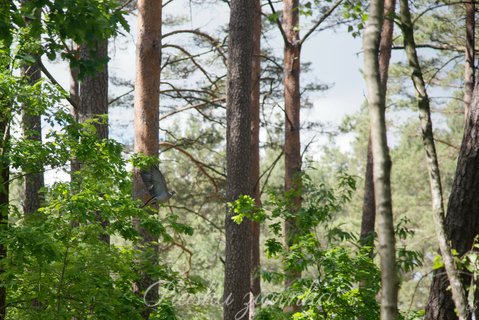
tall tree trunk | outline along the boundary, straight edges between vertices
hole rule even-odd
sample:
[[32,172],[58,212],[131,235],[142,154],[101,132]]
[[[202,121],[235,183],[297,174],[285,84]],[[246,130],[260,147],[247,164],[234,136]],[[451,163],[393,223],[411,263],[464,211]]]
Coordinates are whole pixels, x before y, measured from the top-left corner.
[[[447,238],[451,243],[452,248],[456,250],[460,257],[471,250],[475,238],[479,233],[479,199],[477,196],[479,190],[479,91],[476,85],[466,121],[464,133],[460,150],[445,221],[445,229]],[[426,310],[426,319],[457,319],[454,309],[454,305],[447,280],[444,275],[437,271],[434,274],[430,292],[429,300]],[[470,280],[469,277],[463,276],[463,282],[467,284]]]
[[475,4],[472,0],[471,2],[465,2],[466,16],[466,39],[465,60],[464,83],[464,103],[465,117],[467,117],[468,111],[469,106],[471,102],[475,84]]
[[[94,123],[98,140],[108,139],[108,64],[105,63],[102,68],[93,74],[88,74],[80,80],[79,86],[78,109],[75,109],[76,113],[75,118],[81,123],[93,118],[102,117],[101,121]],[[79,48],[81,60],[93,60],[103,61],[108,59],[108,39],[95,41],[93,48],[83,43]],[[110,222],[106,219],[101,217],[99,212],[96,213],[98,222],[105,228]],[[106,233],[100,234],[100,239],[106,243],[110,243],[110,236]],[[75,163],[75,169],[78,170],[81,164]]]
[[[253,17],[254,5],[253,0],[231,0],[231,6],[229,28],[228,52],[227,91],[227,186],[226,197],[229,202],[237,200],[239,196],[251,194],[250,173],[251,162],[250,157],[251,103],[251,84],[253,37]],[[223,312],[225,320],[242,319],[249,319],[248,303],[250,299],[251,261],[251,223],[246,221],[239,225],[231,219],[232,215],[229,211],[226,215],[225,227],[226,231],[224,298]]]
[[[260,88],[261,66],[261,60],[260,56],[261,52],[261,0],[253,0],[254,4],[253,19],[252,66],[251,83],[252,87],[251,92],[251,149],[250,154],[251,166],[250,171],[251,193],[257,206],[261,206],[260,181],[260,173],[259,138],[260,124]],[[259,222],[252,221],[251,240],[251,296],[253,300],[250,303],[250,319],[254,319],[256,298],[260,295],[261,291],[260,262],[260,226]]]
[[[107,117],[108,115],[108,66],[107,63],[98,71],[93,74],[86,75],[83,79],[80,80],[79,93],[79,100],[78,121],[81,122],[98,116]],[[85,44],[80,45],[80,55],[82,60],[88,60],[93,59],[104,60],[108,59],[108,40],[98,40],[93,47],[89,47]],[[108,122],[107,120],[100,123],[95,123],[96,132],[99,140],[104,139],[108,139]]]
[[[138,30],[136,50],[136,73],[134,109],[135,117],[134,121],[135,131],[135,151],[144,155],[155,157],[159,156],[159,94],[161,61],[162,1],[138,0]],[[145,257],[147,263],[152,266],[158,264],[158,239],[136,223],[137,227],[142,239],[142,244],[145,251]],[[145,201],[148,195],[138,170],[133,171],[133,196]],[[156,282],[157,280],[142,269],[140,278],[136,285],[136,293],[142,297],[146,289]],[[148,300],[154,303],[158,300],[158,292],[151,289],[148,295]],[[143,319],[148,319],[152,309],[146,306],[142,313]]]
[[392,206],[390,174],[391,168],[391,161],[387,144],[385,116],[385,96],[382,89],[379,71],[379,38],[382,26],[384,10],[384,2],[380,0],[372,0],[370,4],[368,21],[364,33],[364,72],[366,84],[370,119],[373,160],[373,169],[378,230],[379,249],[381,272],[381,320],[387,320],[396,319],[398,314],[397,300],[398,294],[398,278],[396,269],[395,246],[395,241]]
[[[302,162],[301,155],[300,132],[300,110],[301,106],[300,95],[300,64],[301,44],[299,36],[299,31],[297,27],[299,23],[299,0],[283,0],[283,28],[286,37],[286,41],[284,51],[284,63],[283,68],[285,120],[285,140],[284,144],[285,162],[285,191],[295,190],[298,193],[293,197],[290,210],[296,212],[300,210],[301,206],[301,168]],[[298,232],[295,219],[292,218],[285,221],[285,241],[288,246],[293,244]],[[285,287],[290,287],[295,281],[301,277],[301,271],[291,269],[286,271]],[[297,305],[286,307],[288,312],[297,310]]]
[[[4,233],[8,227],[9,209],[9,193],[10,181],[9,183],[10,169],[9,151],[10,145],[10,127],[12,119],[10,97],[5,96],[1,91],[0,94],[0,106],[3,110],[0,114],[0,232]],[[5,281],[4,279],[0,284],[0,320],[6,319],[7,309],[7,291]],[[3,261],[1,261],[7,257],[7,246],[2,242],[0,242],[0,276],[3,276],[6,271],[3,267]],[[2,61],[5,61],[9,54],[9,49],[12,43],[10,37],[5,37],[3,43],[5,50],[2,57]],[[10,1],[0,1],[0,5],[6,7],[10,7]],[[11,67],[7,64],[6,64],[1,66],[7,70]]]
[[[70,100],[74,103],[71,107],[71,112],[75,120],[79,122],[79,114],[80,110],[78,110],[79,106],[80,85],[79,84],[79,72],[78,68],[70,66],[69,70],[70,72],[70,83],[69,90]],[[70,172],[70,178],[72,182],[75,178],[75,172],[80,170],[80,164],[76,158],[77,157],[73,157],[70,162],[71,169]],[[73,41],[70,48],[71,52],[79,50],[79,48]]]
[[[8,222],[9,204],[9,162],[7,154],[8,146],[10,138],[10,115],[2,112],[0,115],[0,229],[3,233],[7,227]],[[0,320],[6,319],[6,301],[7,293],[5,285],[0,285]],[[0,261],[8,256],[6,246],[2,243],[0,243]],[[0,275],[6,272],[0,265]],[[7,103],[2,99],[0,99],[2,104]]]
[[[23,208],[25,216],[35,213],[40,208],[43,197],[41,190],[44,186],[44,176],[43,172],[25,172],[24,189],[24,193]],[[24,138],[30,140],[42,142],[41,115],[34,110],[29,109],[29,106],[25,106],[22,115],[22,126]],[[33,85],[39,81],[41,77],[40,69],[34,65],[24,66],[22,70],[23,75],[27,78],[30,84]]]
[[412,70],[412,78],[416,92],[420,121],[430,180],[432,202],[433,216],[435,227],[440,249],[442,255],[447,276],[450,282],[452,294],[458,317],[462,320],[467,319],[467,303],[464,290],[461,281],[444,229],[444,215],[443,198],[440,173],[433,134],[429,100],[421,68],[417,54],[414,36],[414,32],[409,9],[408,0],[400,0],[400,15],[401,27],[403,34],[405,50]]
[[[374,193],[373,170],[373,160],[370,135],[369,134],[368,142],[367,161],[365,177],[365,188],[363,201],[363,205],[361,229],[360,235],[362,244],[372,247],[374,243],[373,238],[376,217]],[[381,33],[379,59],[379,70],[381,86],[384,94],[386,97],[389,65],[391,55],[392,41],[394,25],[394,22],[392,18],[388,18],[395,12],[396,0],[385,0],[384,5],[384,15],[387,19],[384,20]]]

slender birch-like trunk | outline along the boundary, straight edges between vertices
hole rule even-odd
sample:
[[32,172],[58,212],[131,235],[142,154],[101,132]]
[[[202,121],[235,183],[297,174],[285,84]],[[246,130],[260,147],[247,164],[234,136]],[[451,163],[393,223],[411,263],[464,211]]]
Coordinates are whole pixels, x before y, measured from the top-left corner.
[[378,233],[381,276],[381,320],[388,320],[396,319],[398,314],[397,300],[398,296],[398,279],[396,267],[395,246],[395,239],[393,219],[390,176],[391,166],[391,161],[387,144],[385,116],[385,97],[381,85],[379,70],[379,39],[382,26],[384,10],[384,1],[378,0],[371,0],[369,10],[369,16],[364,33],[363,45],[364,49],[364,70],[370,119],[372,152],[374,161],[373,166],[376,208],[378,227]]

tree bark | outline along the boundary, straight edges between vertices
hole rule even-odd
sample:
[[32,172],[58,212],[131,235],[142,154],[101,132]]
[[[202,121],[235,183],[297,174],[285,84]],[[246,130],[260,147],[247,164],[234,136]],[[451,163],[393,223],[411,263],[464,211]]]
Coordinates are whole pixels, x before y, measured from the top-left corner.
[[[69,70],[70,72],[70,82],[69,91],[70,99],[74,104],[71,105],[71,113],[77,122],[79,121],[79,114],[80,110],[78,110],[79,106],[80,87],[79,82],[79,72],[78,68],[70,66]],[[75,172],[80,170],[80,164],[76,158],[77,157],[72,157],[70,164],[71,168],[70,173],[70,178],[72,182],[75,178]],[[72,42],[70,50],[75,51],[79,50],[78,45]]]
[[[43,172],[25,172],[24,189],[24,196],[23,205],[24,215],[28,216],[34,213],[39,209],[44,198],[40,190],[44,187],[44,177]],[[29,106],[25,106],[22,115],[22,126],[24,138],[30,140],[42,142],[41,115],[39,113],[29,109]],[[27,78],[30,84],[33,85],[39,81],[41,77],[40,69],[34,65],[24,66],[22,71],[23,75]]]
[[379,38],[382,26],[384,10],[384,2],[380,0],[372,0],[370,4],[368,21],[364,33],[363,45],[364,49],[364,72],[366,84],[370,119],[373,160],[373,167],[376,207],[378,226],[378,233],[381,276],[381,320],[387,320],[396,319],[398,314],[397,302],[398,292],[398,279],[396,270],[395,245],[395,240],[392,207],[390,174],[391,166],[391,161],[387,144],[385,117],[385,96],[381,84],[379,70]]
[[[260,88],[261,66],[261,0],[253,0],[254,4],[253,19],[252,63],[251,82],[252,87],[251,92],[251,144],[250,159],[251,163],[250,172],[251,192],[252,196],[255,200],[256,206],[261,207],[260,178],[259,135],[260,131]],[[260,223],[252,220],[251,231],[251,290],[250,313],[249,315],[250,319],[254,319],[256,298],[260,295],[261,291],[260,260]]]
[[[136,49],[136,74],[135,91],[134,114],[135,137],[134,148],[135,152],[154,157],[158,157],[159,153],[159,94],[161,61],[162,1],[138,0],[138,31]],[[142,244],[147,256],[148,264],[153,265],[158,264],[158,239],[143,228],[142,229],[136,220],[136,225],[142,239]],[[133,197],[146,201],[148,197],[148,193],[143,183],[138,170],[133,171]],[[142,297],[146,289],[158,280],[141,269],[140,279],[136,285],[136,293]],[[158,299],[158,291],[150,290],[148,294],[148,301],[155,303]],[[142,313],[143,319],[148,319],[152,309],[146,306]]]
[[400,0],[400,18],[405,50],[412,70],[412,78],[416,92],[422,134],[428,167],[431,191],[433,216],[435,227],[440,249],[448,279],[451,285],[451,290],[458,317],[462,320],[467,319],[467,303],[464,290],[460,278],[444,229],[444,215],[443,198],[441,181],[437,155],[433,134],[429,99],[421,68],[417,54],[414,37],[414,32],[408,2],[408,0]]
[[[107,117],[97,122],[93,122],[98,140],[108,139],[108,65],[106,62],[98,71],[93,74],[87,74],[84,78],[80,80],[79,84],[78,109],[74,109],[76,118],[78,122],[82,123],[89,119],[100,117]],[[108,59],[108,39],[96,41],[93,47],[83,44],[79,46],[80,54],[81,60],[96,60],[100,61]],[[102,225],[104,229],[108,226],[109,221],[101,216],[99,212],[96,213],[98,222]],[[106,233],[102,233],[99,238],[106,243],[110,243],[110,236]],[[82,165],[76,162],[74,165],[75,170],[79,170]]]
[[[229,30],[228,51],[227,92],[227,188],[226,197],[229,202],[237,200],[239,196],[251,194],[250,173],[251,160],[250,155],[251,148],[250,144],[251,116],[251,85],[253,37],[253,18],[254,4],[253,0],[231,0]],[[231,219],[232,215],[229,211],[226,215],[225,227],[226,231],[224,296],[223,314],[225,320],[242,319],[249,319],[250,284],[251,274],[251,222],[245,221],[239,225]]]
[[[10,115],[1,112],[0,117],[0,190],[0,227],[3,233],[8,224],[9,202],[9,162],[6,150],[7,150],[10,138]],[[6,299],[7,295],[6,286],[2,285],[0,288],[0,320],[6,319]],[[7,257],[7,251],[6,246],[2,243],[0,243],[0,261]],[[0,275],[6,272],[0,265]],[[5,101],[1,102],[5,104]]]
[[[89,119],[100,116],[108,117],[108,66],[106,62],[101,69],[93,74],[89,74],[80,80],[79,91],[79,100],[78,121],[83,122]],[[89,47],[85,44],[80,45],[80,55],[82,60],[88,60],[93,59],[104,60],[108,59],[108,40],[98,40],[93,47]],[[98,139],[108,139],[108,121],[95,124]]]
[[[479,91],[476,86],[469,110],[465,125],[465,129],[460,150],[445,221],[445,230],[447,238],[450,242],[453,249],[461,256],[471,250],[475,238],[479,233],[479,199],[477,196],[479,189]],[[430,291],[428,304],[426,308],[426,319],[443,319],[447,320],[457,319],[451,294],[448,288],[449,284],[445,275],[439,270],[435,270]],[[462,279],[464,284],[470,282],[470,277],[463,275]]]
[[[284,144],[285,162],[285,191],[295,190],[297,193],[292,199],[290,210],[293,212],[299,211],[301,207],[301,179],[300,175],[302,166],[300,136],[300,68],[301,43],[297,27],[299,23],[299,0],[283,0],[283,28],[286,37],[285,41],[283,73],[284,89],[285,127],[285,140]],[[285,221],[285,241],[288,247],[292,245],[298,232],[295,219],[291,218]],[[291,269],[286,270],[285,286],[290,287],[295,281],[301,277],[301,271]],[[290,312],[296,311],[299,308],[295,305],[286,307],[285,311]]]
[[466,39],[465,60],[464,83],[464,103],[465,117],[467,117],[468,111],[469,106],[471,102],[475,84],[475,5],[474,1],[465,3],[466,19]]
[[[369,132],[366,170],[365,177],[365,187],[363,202],[362,220],[360,236],[362,245],[373,247],[374,243],[374,239],[373,236],[375,228],[376,213],[375,208],[373,172],[373,160],[371,142],[371,136]],[[380,41],[379,64],[379,70],[381,86],[384,94],[386,97],[389,65],[391,56],[392,42],[394,23],[393,19],[385,19],[382,28]],[[388,17],[395,12],[396,0],[385,0],[384,5],[384,16]]]

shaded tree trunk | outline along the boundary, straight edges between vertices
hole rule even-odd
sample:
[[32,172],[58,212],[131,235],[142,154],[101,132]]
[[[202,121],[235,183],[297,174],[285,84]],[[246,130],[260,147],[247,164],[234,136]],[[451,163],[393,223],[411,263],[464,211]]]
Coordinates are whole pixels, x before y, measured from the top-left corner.
[[395,246],[395,241],[392,206],[390,174],[391,168],[391,161],[387,144],[385,116],[385,96],[381,84],[378,55],[379,51],[379,38],[382,26],[384,10],[384,2],[380,0],[372,0],[369,9],[369,16],[364,33],[363,45],[364,49],[364,74],[366,83],[371,132],[371,139],[373,158],[373,172],[378,230],[379,250],[381,273],[381,320],[387,320],[396,319],[398,314],[397,300],[398,294],[398,278],[396,269]]
[[[253,0],[231,0],[231,6],[229,28],[228,52],[227,91],[227,185],[226,196],[228,203],[237,200],[239,196],[251,194],[250,173],[251,161],[250,157],[251,103],[251,85],[253,36],[253,15],[254,7]],[[226,215],[225,227],[226,231],[225,268],[223,316],[224,320],[243,319],[249,319],[250,284],[251,278],[251,222],[245,221],[239,225],[231,219],[232,215],[229,211]]]
[[374,193],[373,161],[372,149],[371,142],[371,137],[370,133],[368,138],[367,155],[367,159],[365,175],[364,194],[363,198],[362,217],[361,224],[360,237],[361,245],[371,247],[370,254],[373,255],[374,238],[375,226],[376,215]]
[[444,214],[443,199],[440,173],[433,134],[429,99],[419,60],[417,54],[413,26],[410,14],[408,0],[400,0],[400,15],[401,27],[403,34],[405,50],[412,70],[412,79],[415,87],[420,119],[422,134],[428,167],[430,181],[433,215],[434,222],[440,249],[448,279],[450,280],[452,294],[454,302],[459,319],[463,320],[467,319],[467,303],[464,290],[461,281],[444,229]]
[[[296,213],[301,207],[301,168],[302,162],[301,155],[300,132],[300,66],[301,44],[297,27],[299,23],[299,0],[283,0],[283,28],[286,37],[285,41],[283,73],[284,89],[285,127],[285,140],[284,144],[285,164],[285,191],[295,190],[298,193],[293,197],[290,210]],[[298,233],[296,222],[294,218],[290,218],[285,221],[285,241],[288,246],[292,245]],[[286,271],[285,287],[290,287],[295,281],[301,277],[301,271],[291,268]],[[285,311],[289,312],[297,310],[297,306],[288,306]]]
[[[253,0],[254,4],[253,19],[253,37],[251,85],[252,85],[251,94],[251,148],[250,155],[251,166],[250,170],[251,192],[257,206],[261,206],[260,179],[259,133],[260,131],[260,88],[261,66],[261,60],[260,56],[261,52],[261,4],[260,0]],[[260,226],[259,222],[251,221],[251,232],[251,298],[253,299],[250,303],[250,319],[254,319],[256,297],[260,296],[261,290],[260,261]]]
[[[10,138],[10,116],[6,113],[0,113],[0,167],[0,229],[3,233],[6,227],[7,229],[9,206],[9,162],[7,154],[7,151]],[[6,299],[7,293],[5,285],[0,285],[0,320],[6,319]],[[7,257],[7,247],[2,243],[0,243],[0,261]],[[0,275],[4,274],[5,270],[0,265]],[[1,101],[2,104],[5,104],[5,101]]]
[[[79,81],[78,88],[74,87],[75,83],[73,80],[71,84],[71,93],[79,95],[76,98],[78,102],[77,109],[74,109],[75,117],[78,122],[82,123],[89,119],[98,119],[94,124],[98,140],[108,139],[108,64],[105,62],[101,69],[92,74],[87,74]],[[97,40],[92,48],[85,44],[79,46],[80,60],[93,60],[104,61],[108,59],[108,39],[103,40]],[[108,219],[101,217],[101,212],[96,213],[98,222],[105,228],[109,223]],[[107,243],[111,242],[108,233],[101,234],[100,239]],[[81,166],[74,158],[72,161],[73,166],[72,170],[79,170]],[[71,76],[78,79],[78,75],[71,72]],[[79,93],[74,91],[78,89]]]
[[[44,198],[40,190],[44,187],[44,176],[43,172],[25,172],[23,209],[26,216],[33,214],[39,209]],[[26,105],[22,113],[22,126],[24,138],[30,140],[42,142],[41,115],[38,111],[32,110]],[[22,67],[22,74],[27,78],[30,84],[33,85],[39,81],[41,77],[40,69],[34,65]]]
[[[71,112],[75,120],[79,122],[79,114],[80,110],[78,110],[79,106],[79,97],[80,93],[79,84],[79,72],[78,68],[70,66],[69,70],[70,72],[70,82],[69,91],[70,99],[74,104],[71,105]],[[71,165],[70,176],[71,181],[75,180],[75,172],[80,170],[80,164],[74,156],[71,160],[70,165]],[[70,50],[73,52],[79,50],[78,46],[72,42]]]
[[[135,134],[134,151],[148,156],[158,157],[159,153],[159,94],[161,61],[162,1],[138,0],[138,31],[136,49],[136,77],[135,88],[134,117]],[[143,229],[136,220],[136,225],[141,237],[141,244],[145,253],[144,258],[147,265],[154,266],[158,264],[158,239],[144,228]],[[144,203],[148,198],[148,192],[143,183],[138,170],[133,171],[133,197],[141,199]],[[142,297],[146,289],[157,281],[155,277],[149,274],[144,270],[140,270],[140,278],[136,284],[135,292]],[[147,301],[154,303],[158,302],[158,291],[150,290]],[[152,310],[149,306],[142,311],[143,319],[148,319]]]
[[[461,256],[471,250],[475,238],[479,233],[479,199],[477,196],[479,190],[479,92],[476,85],[466,120],[464,133],[460,150],[445,221],[445,230],[447,238],[450,242],[452,247]],[[426,319],[440,319],[449,320],[457,319],[448,280],[445,274],[440,269],[434,272],[430,291],[429,300],[426,309]],[[462,279],[464,284],[470,281],[470,276],[463,275]]]
[[[86,75],[83,79],[80,80],[79,89],[79,110],[77,110],[79,123],[89,119],[100,117],[108,117],[108,65],[106,62],[101,69],[93,74]],[[98,40],[93,47],[89,47],[85,44],[80,45],[80,56],[82,60],[98,59],[99,61],[108,59],[108,40]],[[107,118],[100,123],[95,123],[98,139],[108,139],[108,121]]]

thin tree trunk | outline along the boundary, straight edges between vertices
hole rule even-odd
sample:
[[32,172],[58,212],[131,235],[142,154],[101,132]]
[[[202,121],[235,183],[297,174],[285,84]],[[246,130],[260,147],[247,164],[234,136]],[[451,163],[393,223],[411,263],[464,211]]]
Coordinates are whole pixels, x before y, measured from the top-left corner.
[[465,117],[467,117],[468,111],[469,106],[471,102],[475,84],[475,4],[472,0],[471,2],[465,2],[466,16],[466,39],[465,60],[464,83],[464,103]]
[[430,110],[430,105],[422,72],[416,50],[413,27],[409,9],[408,0],[400,0],[400,13],[401,27],[403,34],[405,50],[412,70],[412,78],[416,92],[420,121],[430,180],[432,202],[433,216],[435,227],[440,249],[448,279],[451,286],[451,290],[457,314],[460,320],[467,320],[467,303],[459,274],[444,229],[444,215],[443,198],[440,173],[433,134],[432,124]]
[[[260,129],[260,88],[261,66],[260,50],[261,38],[261,0],[253,0],[254,4],[253,19],[253,40],[251,86],[252,84],[251,95],[251,149],[250,153],[251,161],[251,174],[250,178],[251,186],[251,193],[257,206],[261,206],[260,177],[259,135]],[[260,262],[260,226],[259,222],[252,221],[251,240],[251,292],[252,301],[250,301],[250,319],[253,319],[255,314],[255,306],[256,298],[260,295],[261,291]]]
[[381,320],[388,320],[396,319],[398,314],[397,302],[398,292],[398,280],[396,268],[395,247],[395,240],[392,207],[390,175],[391,167],[391,161],[387,144],[385,117],[385,97],[380,80],[378,55],[379,51],[379,38],[382,26],[384,10],[384,2],[380,0],[372,0],[370,4],[368,21],[364,33],[364,72],[366,84],[370,119],[372,149],[374,162],[373,167],[376,207],[378,226],[378,233],[381,276]]
[[[25,216],[35,213],[40,207],[43,200],[43,195],[40,190],[44,187],[44,177],[43,172],[25,172],[24,189],[24,193],[23,208]],[[22,126],[24,138],[30,140],[42,142],[41,115],[25,106],[22,115]],[[39,81],[41,77],[40,69],[34,65],[22,67],[22,73],[28,80],[31,85],[33,85]]]
[[[69,92],[70,98],[74,103],[74,105],[71,105],[71,112],[74,118],[78,122],[79,120],[79,114],[80,110],[78,110],[79,104],[79,98],[80,93],[79,84],[79,72],[78,68],[70,66],[69,70],[70,72],[70,83]],[[80,164],[76,158],[77,157],[73,157],[70,162],[71,167],[70,174],[70,178],[72,182],[75,178],[75,174],[80,168]],[[72,42],[70,50],[72,51],[76,51],[80,48],[76,44]]]
[[[254,5],[253,0],[231,0],[228,47],[227,98],[227,186],[226,197],[229,202],[237,200],[239,196],[251,194],[250,171],[251,160],[250,155],[251,148],[250,144],[251,116],[251,86],[253,35],[253,17]],[[251,223],[246,221],[239,225],[231,219],[232,215],[229,211],[226,215],[225,227],[226,231],[225,268],[223,316],[224,320],[249,319],[249,313],[251,270]]]
[[[290,210],[296,212],[300,210],[301,206],[301,179],[300,175],[302,162],[301,155],[300,132],[300,63],[301,45],[298,28],[299,20],[299,0],[283,0],[283,27],[286,37],[286,41],[284,51],[284,63],[283,67],[285,122],[285,140],[284,144],[285,162],[285,191],[295,190],[299,193],[293,197]],[[285,221],[285,241],[288,247],[293,244],[298,232],[295,219],[291,218]],[[285,287],[290,287],[295,281],[301,277],[301,271],[292,269],[288,269],[286,272]],[[292,312],[298,309],[296,305],[286,307],[285,311]]]
[[[9,115],[3,112],[0,116],[0,228],[3,233],[7,227],[8,222],[9,204],[9,161],[6,154],[10,137],[10,127],[9,129],[10,122]],[[6,301],[7,293],[5,285],[0,285],[0,320],[6,319]],[[0,243],[0,261],[7,257],[7,251],[6,246],[2,243]],[[0,275],[4,274],[5,270],[0,265]],[[1,102],[5,104],[5,101]]]
[[[134,120],[135,132],[135,152],[154,157],[158,157],[159,153],[159,94],[161,61],[162,1],[138,0],[138,30],[136,50],[136,73],[134,110],[135,116]],[[145,252],[146,263],[153,267],[158,264],[158,239],[140,226],[136,220],[136,226],[142,238],[141,243]],[[140,270],[140,278],[136,284],[136,292],[141,298],[146,290],[158,280],[144,270]],[[146,201],[148,197],[148,193],[143,183],[138,170],[133,171],[133,197]],[[148,301],[154,303],[158,302],[158,291],[150,290],[148,294]],[[143,319],[148,319],[152,309],[146,306],[142,313]]]
[[372,147],[371,142],[371,135],[369,132],[367,151],[367,159],[365,176],[364,193],[363,200],[362,217],[360,235],[360,241],[362,246],[367,246],[371,248],[370,253],[371,257],[373,254],[374,238],[376,214],[375,206],[374,191],[373,163]]
[[[8,227],[9,209],[9,193],[10,181],[9,183],[10,169],[9,151],[10,145],[10,127],[12,119],[12,115],[10,109],[11,102],[9,101],[10,97],[6,97],[0,94],[0,107],[7,111],[5,112],[0,112],[0,232],[4,233]],[[0,320],[6,319],[7,309],[7,291],[5,283],[3,279],[0,286]],[[2,242],[0,242],[0,263],[7,257],[7,246]],[[11,43],[7,39],[3,44],[5,49],[9,50]],[[0,276],[3,276],[6,271],[3,267],[3,262],[0,266]],[[0,1],[0,4],[6,7],[11,4],[7,1]],[[2,66],[8,70],[11,67],[7,64]]]
[[[374,234],[376,215],[374,193],[373,170],[373,160],[371,144],[371,138],[369,133],[368,143],[367,160],[365,179],[365,188],[363,202],[363,207],[361,229],[360,235],[362,244],[373,247],[374,243],[373,234]],[[379,63],[380,83],[385,96],[387,91],[388,72],[391,55],[392,41],[394,25],[394,21],[391,19],[385,19],[382,28],[380,42]],[[396,0],[385,0],[384,7],[384,16],[389,17],[395,12]]]

